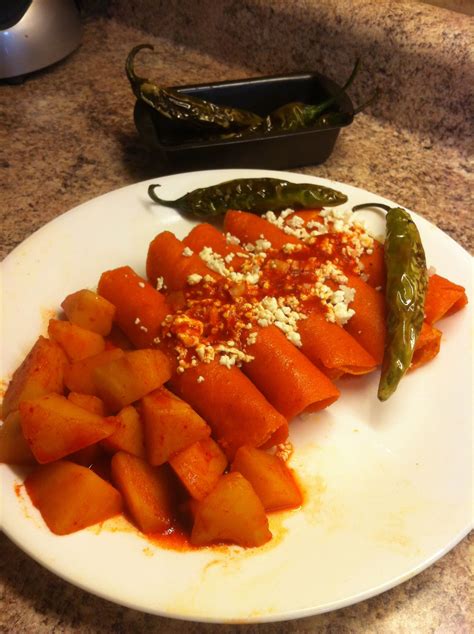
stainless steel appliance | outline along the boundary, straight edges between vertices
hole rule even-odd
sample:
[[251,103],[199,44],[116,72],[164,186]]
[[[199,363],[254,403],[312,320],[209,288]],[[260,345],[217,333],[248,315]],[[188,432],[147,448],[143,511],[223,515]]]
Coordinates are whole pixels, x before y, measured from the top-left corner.
[[50,65],[60,60],[76,49],[80,42],[81,34],[81,27],[78,4],[74,0],[0,0],[0,79],[19,77]]

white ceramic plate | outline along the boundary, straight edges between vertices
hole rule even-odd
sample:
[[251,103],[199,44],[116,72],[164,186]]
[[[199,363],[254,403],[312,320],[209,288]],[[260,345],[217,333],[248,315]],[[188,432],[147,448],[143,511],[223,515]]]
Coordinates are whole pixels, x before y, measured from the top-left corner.
[[[224,622],[252,622],[292,619],[347,606],[395,586],[427,567],[458,543],[471,528],[471,482],[471,306],[439,324],[444,333],[441,352],[434,361],[405,378],[395,395],[384,405],[376,399],[377,375],[343,382],[341,399],[325,412],[300,418],[290,426],[295,450],[291,464],[296,469],[308,497],[303,509],[271,517],[274,539],[262,548],[246,550],[235,547],[179,552],[156,547],[134,531],[113,530],[114,524],[59,538],[50,533],[28,499],[15,493],[14,484],[22,481],[21,471],[1,465],[1,519],[4,532],[38,562],[77,586],[118,603],[151,613],[192,620]],[[83,287],[95,287],[102,271],[127,263],[143,274],[147,247],[154,234],[168,228],[182,238],[192,225],[172,209],[159,207],[148,201],[147,181],[115,191],[73,209],[29,237],[4,261],[3,352],[5,379],[14,369],[46,326],[48,317],[67,294]],[[175,175],[152,180],[162,184],[162,197],[173,198],[190,190],[237,177],[275,176],[298,182],[312,181],[334,187],[348,194],[350,205],[371,201],[395,203],[351,186],[298,174],[249,170],[224,170]],[[415,215],[424,242],[428,261],[439,273],[467,287],[472,301],[471,258],[461,247],[430,223]],[[376,213],[365,213],[374,232],[382,234],[383,222]]]

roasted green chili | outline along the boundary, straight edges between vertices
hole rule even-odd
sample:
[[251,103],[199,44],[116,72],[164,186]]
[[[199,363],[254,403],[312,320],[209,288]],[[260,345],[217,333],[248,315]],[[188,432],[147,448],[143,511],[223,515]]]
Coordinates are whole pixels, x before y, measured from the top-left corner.
[[165,117],[169,119],[183,121],[199,126],[213,127],[225,130],[244,128],[257,125],[262,121],[261,117],[251,112],[230,107],[220,106],[204,100],[185,95],[176,90],[158,85],[145,78],[138,76],[135,72],[133,64],[136,54],[141,50],[145,49],[154,50],[150,44],[142,44],[133,48],[127,57],[125,69],[133,91],[136,97],[146,103]]
[[317,208],[325,206],[334,206],[345,203],[348,199],[345,195],[335,190],[319,185],[304,183],[293,183],[282,180],[270,178],[249,178],[228,181],[212,186],[194,190],[175,200],[163,200],[156,195],[155,190],[160,185],[150,185],[148,189],[149,196],[156,202],[199,217],[207,217],[220,215],[231,209],[246,211],[261,214],[270,210],[279,211],[289,208],[295,209],[312,208]]
[[332,96],[316,104],[307,104],[299,102],[288,103],[282,106],[268,115],[261,127],[264,127],[267,132],[274,131],[291,131],[313,127],[318,121],[322,114],[328,110],[344,93],[352,83],[359,69],[360,61],[357,59],[350,76],[342,88],[341,88]]
[[353,211],[369,207],[381,207],[387,210],[386,219],[386,238],[384,248],[387,275],[386,286],[387,333],[381,375],[378,390],[378,398],[382,401],[387,400],[394,392],[411,363],[417,339],[422,328],[424,317],[424,306],[428,280],[425,255],[419,232],[409,213],[402,208],[393,208],[379,204],[365,204],[354,207]]

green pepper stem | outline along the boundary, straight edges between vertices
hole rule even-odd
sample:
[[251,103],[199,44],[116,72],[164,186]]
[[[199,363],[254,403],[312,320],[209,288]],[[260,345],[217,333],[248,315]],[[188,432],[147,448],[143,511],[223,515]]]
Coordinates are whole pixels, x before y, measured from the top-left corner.
[[176,201],[170,200],[164,200],[158,197],[155,192],[155,188],[162,186],[159,184],[151,184],[148,188],[148,194],[153,201],[159,204],[161,204],[165,206],[173,206]]
[[137,53],[141,50],[146,49],[154,51],[154,47],[150,44],[141,44],[134,47],[130,52],[127,57],[125,66],[125,70],[128,78],[133,87],[140,84],[145,81],[147,81],[146,78],[137,75],[134,69],[134,61]]
[[356,205],[352,207],[352,211],[357,211],[368,208],[380,208],[388,212],[391,208],[390,206],[380,203],[366,203],[362,204]]
[[326,110],[330,106],[343,94],[344,94],[353,82],[358,72],[360,65],[360,59],[357,59],[355,63],[352,71],[349,77],[345,83],[340,90],[331,97],[321,103],[315,107],[317,109],[314,111],[320,114]]
[[353,111],[353,116],[354,116],[362,111],[369,106],[375,101],[379,98],[380,94],[378,89],[377,88],[372,96],[356,108]]

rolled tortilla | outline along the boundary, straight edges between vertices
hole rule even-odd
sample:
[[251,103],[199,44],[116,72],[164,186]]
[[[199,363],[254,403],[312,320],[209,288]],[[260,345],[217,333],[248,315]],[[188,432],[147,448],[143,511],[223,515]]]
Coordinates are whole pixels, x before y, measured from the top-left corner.
[[462,286],[456,284],[441,276],[434,274],[429,277],[428,286],[425,303],[425,319],[429,324],[433,324],[443,318],[456,312],[465,306],[468,302],[465,290]]
[[[279,428],[287,429],[287,421],[266,399],[253,383],[235,366],[229,369],[216,360],[209,363],[201,363],[197,366],[187,369],[184,373],[175,375],[171,383],[173,390],[202,416],[212,428],[214,437],[223,449],[228,457],[232,459],[237,449],[246,443],[258,448],[267,442]],[[277,438],[275,442],[280,442],[286,437]]]
[[114,320],[136,348],[148,348],[156,344],[156,339],[159,335],[161,324],[164,319],[170,312],[165,297],[145,280],[139,276],[128,266],[123,266],[103,273],[98,284],[98,293],[113,304],[116,308]]

